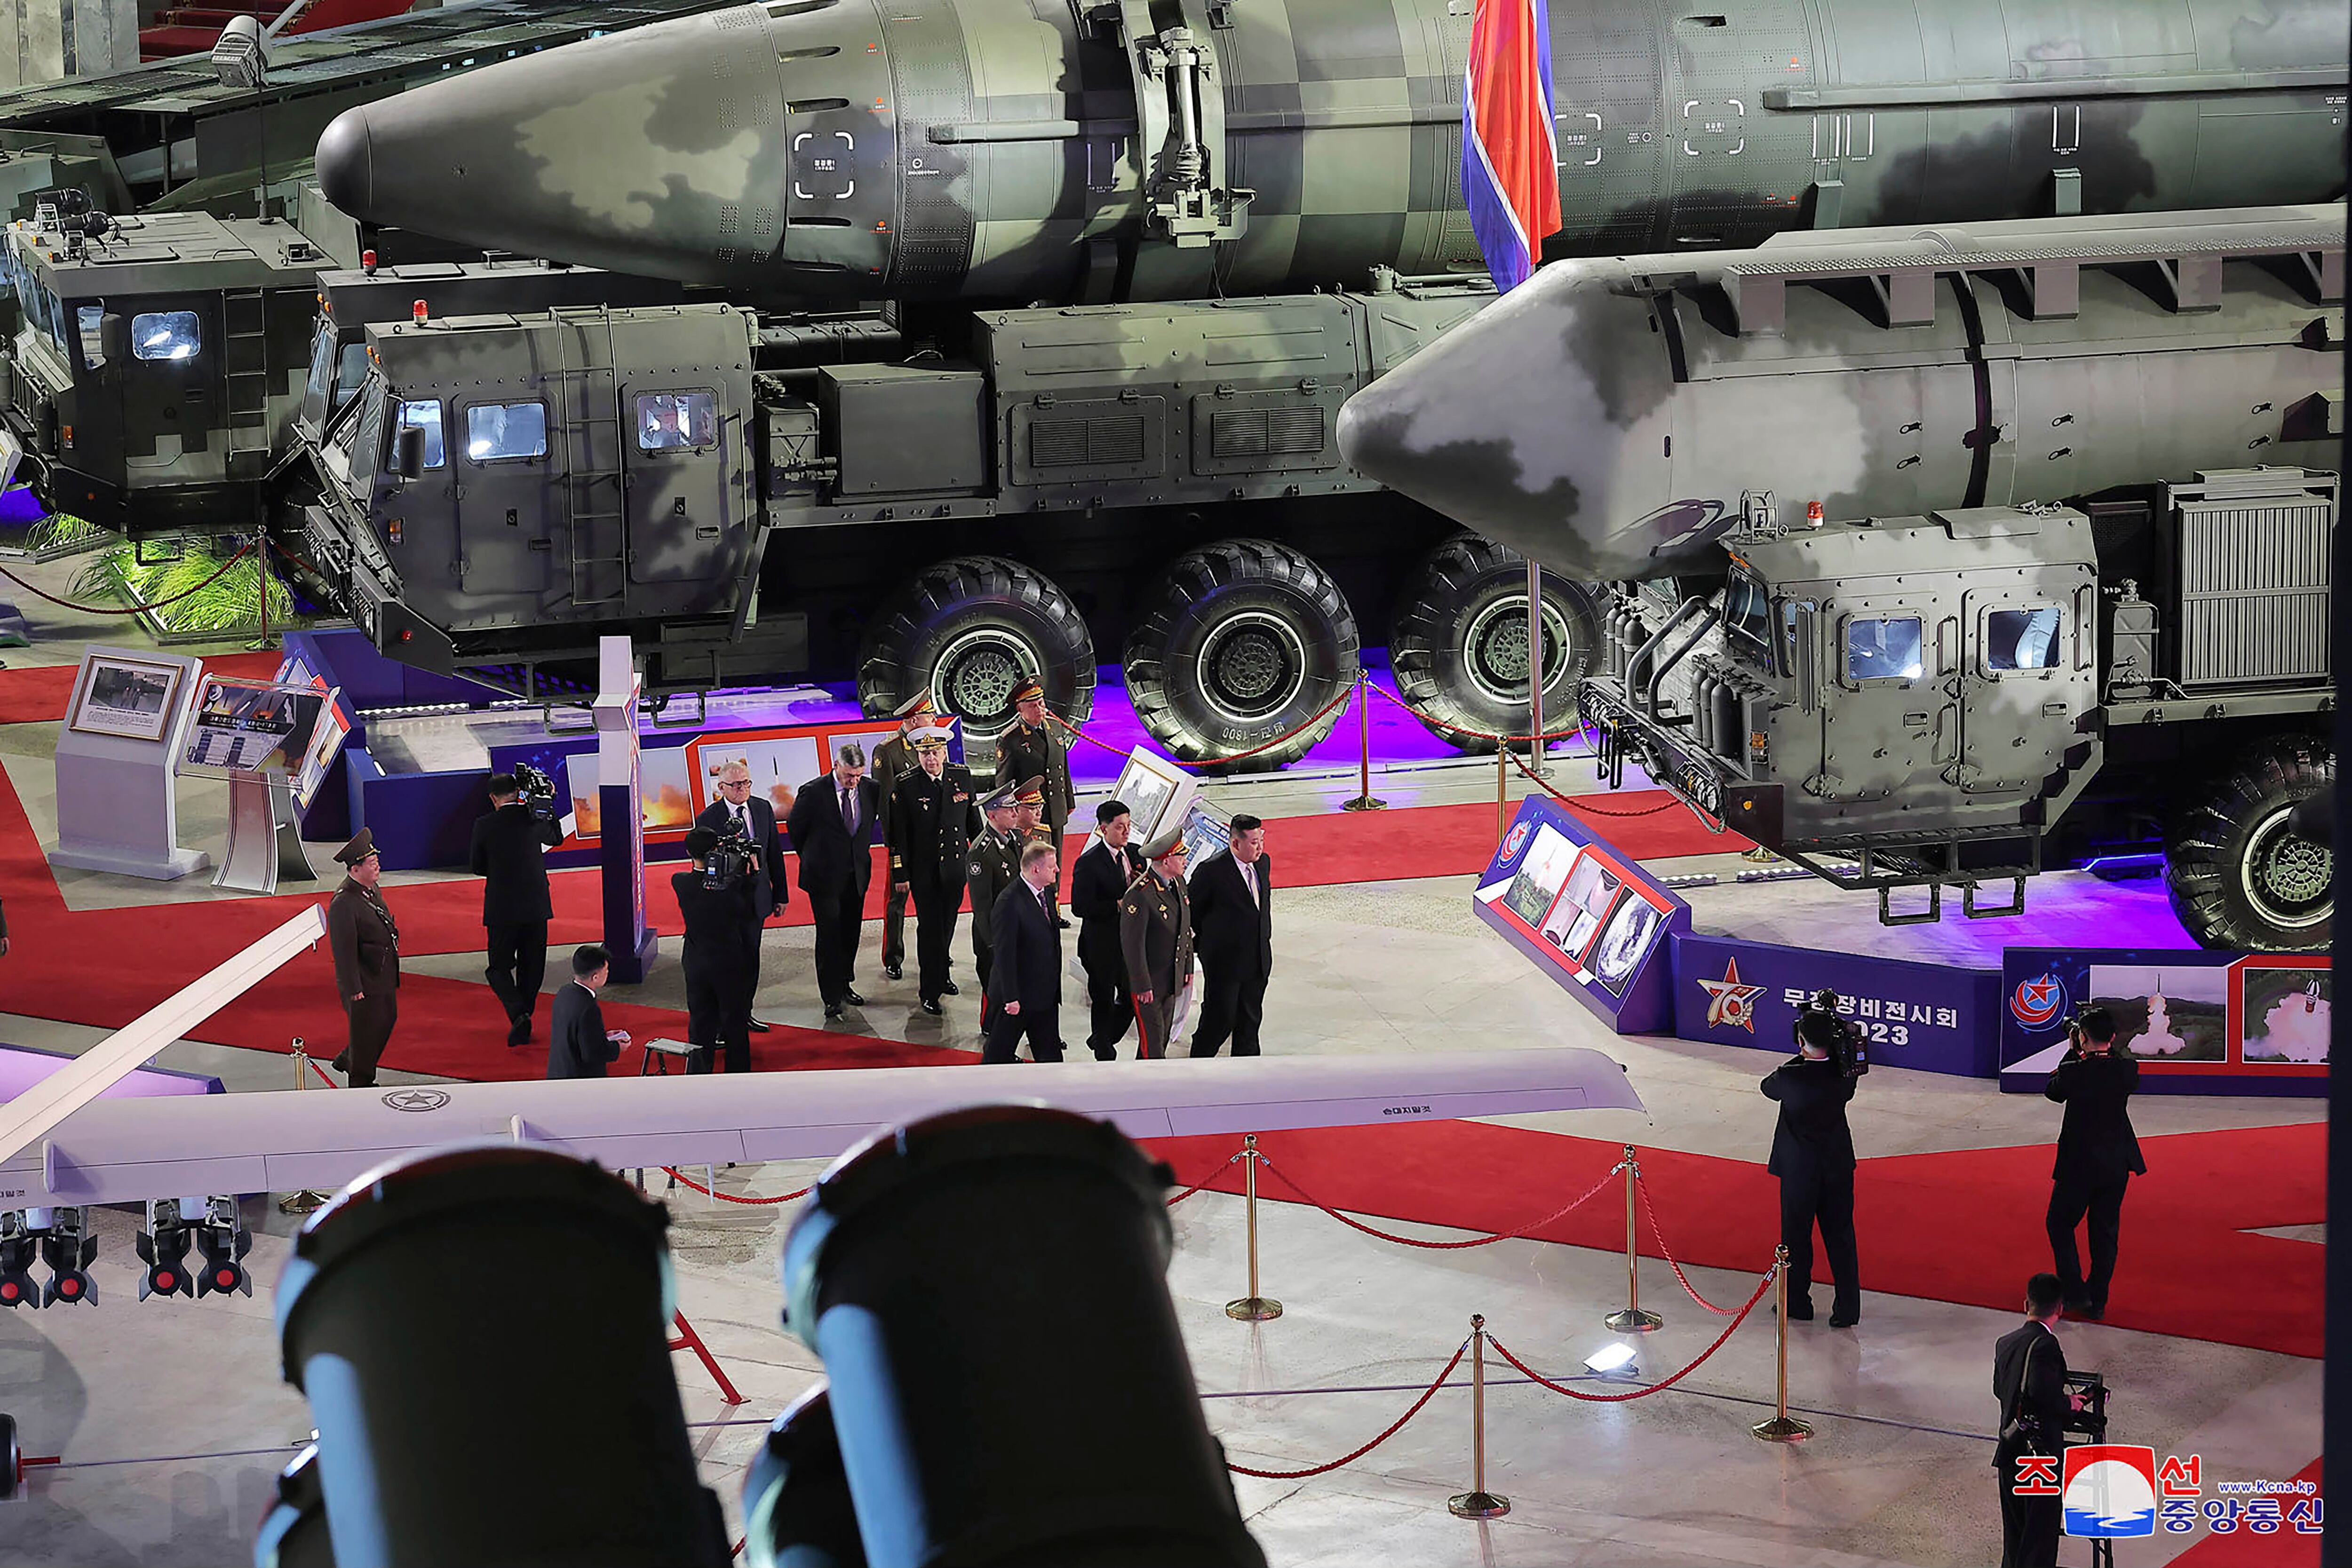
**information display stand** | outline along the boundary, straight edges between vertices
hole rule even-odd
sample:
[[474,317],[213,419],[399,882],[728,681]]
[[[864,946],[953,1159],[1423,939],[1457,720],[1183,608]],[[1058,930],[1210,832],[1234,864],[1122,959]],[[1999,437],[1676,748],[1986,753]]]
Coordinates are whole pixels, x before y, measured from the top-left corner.
[[48,856],[51,865],[171,881],[209,866],[208,854],[178,846],[175,771],[192,720],[202,669],[200,659],[158,652],[91,647],[83,654],[54,759],[60,841]]
[[214,886],[264,894],[276,892],[282,879],[317,880],[299,836],[298,784],[308,773],[324,711],[332,707],[333,694],[321,682],[238,679],[208,675],[203,679],[185,749],[177,765],[184,774],[226,777],[231,793],[228,839]]

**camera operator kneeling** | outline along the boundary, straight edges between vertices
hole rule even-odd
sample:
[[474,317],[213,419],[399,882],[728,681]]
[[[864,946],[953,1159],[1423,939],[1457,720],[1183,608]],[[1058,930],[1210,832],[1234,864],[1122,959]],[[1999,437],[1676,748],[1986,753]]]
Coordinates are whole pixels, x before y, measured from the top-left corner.
[[711,1072],[714,1048],[724,1047],[727,1072],[750,1072],[749,1024],[757,973],[747,954],[760,923],[748,868],[748,845],[738,838],[722,847],[720,834],[698,826],[688,834],[684,843],[693,868],[674,874],[673,887],[685,924],[683,963],[688,1011],[688,1073]]
[[1853,1216],[1855,1156],[1844,1109],[1867,1065],[1852,1026],[1837,1016],[1835,994],[1823,992],[1799,1016],[1793,1030],[1801,1054],[1762,1080],[1761,1091],[1781,1106],[1768,1168],[1780,1181],[1782,1237],[1789,1252],[1788,1310],[1791,1321],[1811,1320],[1812,1233],[1817,1221],[1835,1287],[1830,1325],[1848,1328],[1859,1321],[1860,1304]]

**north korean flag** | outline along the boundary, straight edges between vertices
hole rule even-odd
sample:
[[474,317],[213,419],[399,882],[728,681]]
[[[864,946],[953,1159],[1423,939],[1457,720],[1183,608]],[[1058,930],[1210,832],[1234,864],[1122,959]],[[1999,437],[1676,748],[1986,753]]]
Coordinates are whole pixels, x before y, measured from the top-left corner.
[[1543,239],[1561,227],[1554,135],[1548,0],[1476,0],[1465,78],[1462,183],[1474,229],[1497,288],[1506,292],[1528,278],[1539,257]]

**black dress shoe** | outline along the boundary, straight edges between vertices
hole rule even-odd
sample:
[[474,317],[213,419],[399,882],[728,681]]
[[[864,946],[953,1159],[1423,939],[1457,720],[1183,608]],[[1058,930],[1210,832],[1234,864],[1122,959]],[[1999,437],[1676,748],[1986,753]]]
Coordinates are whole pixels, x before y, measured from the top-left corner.
[[1814,1311],[1811,1302],[1801,1298],[1791,1298],[1788,1304],[1787,1317],[1793,1321],[1811,1321],[1814,1317]]
[[889,980],[896,981],[902,979],[903,975],[902,966],[896,963],[888,963],[884,966],[885,974]]
[[927,1014],[937,1016],[942,1015],[943,1007],[938,1000],[933,998],[924,998],[919,1003],[920,1009]]
[[2090,1303],[2087,1295],[2079,1291],[2065,1294],[2063,1298],[2063,1312],[2071,1317],[2081,1317],[2088,1311]]
[[827,1004],[824,1011],[824,1017],[829,1022],[838,1022],[843,1020],[845,1016],[843,1007],[838,1004]]
[[337,1054],[331,1061],[329,1065],[335,1071],[348,1074],[349,1068],[348,1052]]
[[2078,1309],[2068,1308],[2068,1315],[2081,1320],[2092,1321],[2103,1321],[2105,1313],[2104,1303],[2086,1303]]
[[843,1000],[847,1005],[863,1006],[867,1005],[867,999],[853,988],[844,992]]
[[756,1017],[751,1017],[749,1021],[749,1029],[752,1032],[770,1032],[771,1026],[767,1022],[761,1020]]
[[950,981],[942,984],[941,994],[947,995],[961,995],[960,988]]
[[529,1016],[513,1020],[507,1043],[509,1047],[519,1046],[529,1041],[532,1033],[532,1024]]
[[1858,1312],[1849,1315],[1839,1313],[1833,1311],[1829,1320],[1829,1326],[1832,1328],[1846,1328],[1855,1326],[1859,1320]]

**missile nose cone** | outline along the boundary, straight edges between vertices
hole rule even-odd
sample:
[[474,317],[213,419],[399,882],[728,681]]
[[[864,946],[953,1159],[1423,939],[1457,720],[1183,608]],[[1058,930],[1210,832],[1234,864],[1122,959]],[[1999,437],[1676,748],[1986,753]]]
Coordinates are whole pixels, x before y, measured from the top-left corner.
[[322,193],[330,203],[347,214],[364,216],[372,205],[372,149],[367,109],[348,110],[331,122],[320,138],[315,153],[315,170]]
[[[1691,513],[1669,501],[1671,471],[1663,437],[1672,430],[1674,383],[1667,355],[1642,297],[1609,288],[1605,264],[1557,263],[1354,395],[1342,409],[1337,433],[1344,459],[1361,473],[1571,577],[1612,580],[1658,574],[1706,548],[1715,533],[1688,528]],[[1722,509],[1701,507],[1710,525]]]

